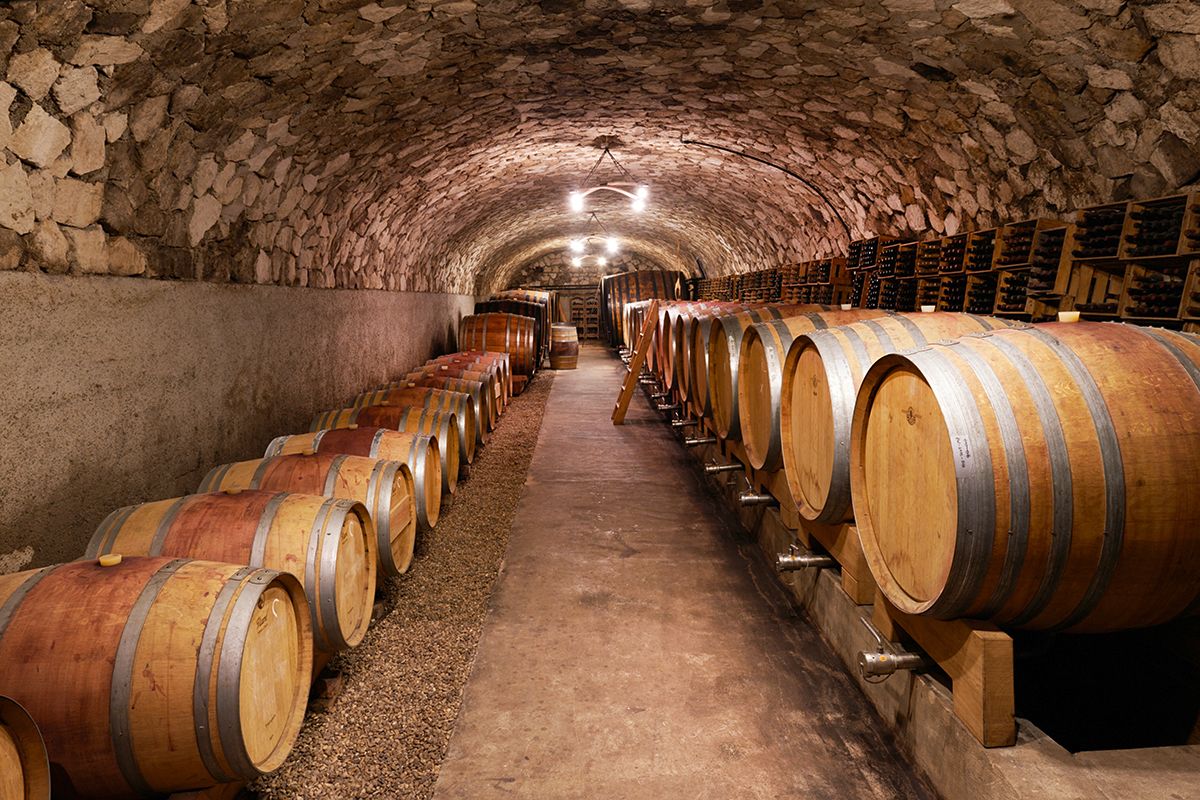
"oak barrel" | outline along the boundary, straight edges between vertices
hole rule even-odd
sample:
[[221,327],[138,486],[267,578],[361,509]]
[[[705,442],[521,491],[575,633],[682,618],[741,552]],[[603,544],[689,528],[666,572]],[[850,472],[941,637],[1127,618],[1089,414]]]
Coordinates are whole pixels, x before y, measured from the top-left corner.
[[567,369],[576,369],[579,355],[579,345],[577,329],[573,324],[553,324],[552,329],[552,336],[549,359],[551,368],[558,370]]
[[390,461],[347,455],[315,453],[307,455],[289,455],[231,463],[219,466],[210,471],[197,490],[201,493],[242,489],[285,491],[356,500],[366,506],[375,525],[379,571],[384,577],[403,574],[411,564],[417,528],[412,474],[404,461]]
[[294,574],[304,586],[311,613],[311,623],[316,649],[328,653],[358,645],[365,634],[374,605],[377,555],[374,525],[365,506],[356,501],[284,492],[240,491],[228,493],[199,494],[125,507],[112,512],[96,530],[84,554],[89,560],[108,554],[193,558],[261,567]]
[[426,364],[439,364],[443,363],[460,365],[475,364],[485,365],[493,368],[501,381],[506,400],[506,404],[513,394],[512,387],[512,377],[508,355],[500,353],[485,353],[473,351],[469,352],[458,352],[445,355],[429,360]]
[[401,384],[426,385],[437,388],[468,393],[477,400],[477,413],[481,410],[486,411],[489,428],[493,430],[504,410],[504,397],[502,385],[497,375],[490,369],[478,369],[440,364],[433,364],[416,368],[407,373],[402,380],[397,382]]
[[538,365],[538,344],[535,337],[535,322],[534,318],[503,313],[489,313],[463,317],[459,324],[458,343],[464,349],[508,353],[513,374],[532,376]]
[[[403,432],[431,435],[438,440],[442,467],[442,480],[443,490],[451,495],[455,492],[464,457],[467,464],[474,460],[476,442],[475,438],[465,438],[456,413],[418,405],[386,403],[324,413],[319,419],[330,428],[348,428],[355,425],[363,427],[380,427]],[[436,415],[426,431],[412,425],[413,415],[407,413],[409,409]],[[465,449],[458,445],[466,441]]]
[[550,341],[550,308],[548,302],[530,298],[510,296],[506,297],[497,297],[475,303],[474,314],[503,313],[535,319],[534,336],[537,348],[537,359],[536,364],[540,367],[541,359],[548,350]]
[[622,310],[627,303],[653,299],[671,300],[681,296],[683,289],[684,273],[675,271],[641,270],[604,276],[601,280],[600,293],[601,328],[608,333],[612,344],[619,346],[633,347],[633,340],[626,338],[621,328]]
[[10,698],[0,696],[0,800],[49,800],[51,796],[51,784],[48,760],[45,745],[37,725],[21,705]]
[[[740,410],[742,393],[739,387],[742,373],[741,361],[747,350],[745,346],[748,337],[753,341],[765,340],[766,345],[750,348],[750,354],[756,361],[748,374],[755,376],[753,389],[769,393],[769,370],[757,363],[757,356],[772,352],[776,357],[775,365],[778,371],[793,336],[807,331],[883,315],[889,312],[860,310],[844,311],[814,310],[810,305],[759,308],[716,317],[709,333],[709,390],[714,422],[722,438],[743,439],[743,421],[746,415]],[[761,334],[756,326],[762,326]]]
[[802,516],[812,521],[833,524],[852,519],[849,464],[850,444],[849,435],[855,399],[863,377],[874,361],[887,354],[923,347],[932,342],[1019,324],[996,318],[960,313],[939,312],[935,313],[904,313],[803,334],[795,338],[784,361],[780,409],[780,437],[783,463],[789,487]]
[[887,598],[907,613],[987,619],[1008,627],[1096,632],[1155,625],[1196,609],[1200,590],[1200,344],[1185,334],[1115,323],[1048,324],[968,336],[908,353],[883,356],[866,374],[858,395],[851,432],[851,488],[858,533],[872,573]]
[[[430,531],[437,523],[441,511],[442,477],[442,465],[439,445],[436,437],[374,427],[360,427],[355,423],[344,428],[323,430],[309,433],[278,437],[269,444],[264,454],[265,458],[310,452],[353,455],[386,460],[402,461],[407,464],[414,481],[414,494],[419,530]],[[457,437],[453,435],[448,438],[453,441]]]
[[[375,405],[417,406],[437,411],[453,412],[459,431],[459,448],[464,457],[469,461],[473,460],[476,443],[485,444],[489,437],[485,426],[479,426],[475,415],[474,404],[469,394],[430,387],[411,387],[393,385],[386,388],[360,394],[353,403],[354,408]],[[340,427],[333,425],[321,425],[322,416],[317,418],[310,430],[314,431],[326,427]],[[444,443],[439,437],[439,443],[445,451]],[[334,414],[341,412],[326,412]]]
[[[672,386],[679,398],[684,401],[693,401],[693,396],[696,329],[702,326],[707,332],[711,327],[711,321],[714,317],[755,308],[756,304],[729,302],[715,302],[703,310],[684,312],[677,317],[672,335],[672,347],[674,353],[670,369],[673,375]],[[707,395],[707,375],[701,385]],[[703,349],[707,351],[707,335],[705,335]],[[707,352],[702,359],[707,370]]]
[[488,382],[460,378],[440,377],[436,375],[412,372],[390,385],[390,387],[411,388],[423,387],[462,392],[468,394],[474,407],[477,423],[477,436],[480,431],[489,432],[494,429],[498,421],[499,413],[495,407],[495,400]]
[[313,658],[309,611],[302,586],[292,574],[252,567],[185,559],[108,556],[104,562],[83,561],[0,576],[0,692],[15,699],[38,722],[55,776],[55,793],[98,798],[125,798],[207,787],[224,782],[253,780],[281,766],[300,731],[309,692]]

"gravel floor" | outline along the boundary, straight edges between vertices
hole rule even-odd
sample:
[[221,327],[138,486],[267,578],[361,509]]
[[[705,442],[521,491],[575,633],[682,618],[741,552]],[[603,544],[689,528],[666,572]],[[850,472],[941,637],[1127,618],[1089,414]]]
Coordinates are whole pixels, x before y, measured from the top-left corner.
[[537,438],[553,378],[552,370],[540,371],[523,394],[515,398],[450,505],[444,512],[433,534],[419,538],[416,557],[410,573],[389,583],[382,595],[391,612],[372,626],[363,644],[339,657],[334,666],[344,674],[345,687],[329,712],[309,714],[292,755],[280,771],[253,786],[257,796],[274,800],[298,798],[431,798],[461,703],[463,690],[471,670],[486,613]]

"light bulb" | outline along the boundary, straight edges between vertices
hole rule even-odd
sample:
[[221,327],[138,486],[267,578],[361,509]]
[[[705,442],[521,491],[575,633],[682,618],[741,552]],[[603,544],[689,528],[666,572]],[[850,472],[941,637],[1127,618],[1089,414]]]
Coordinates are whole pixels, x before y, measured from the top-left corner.
[[609,254],[617,254],[619,245],[618,240],[614,237],[609,237],[606,242],[606,249]]
[[639,186],[635,193],[638,199],[645,201],[648,196],[648,187],[644,186]]
[[577,256],[571,259],[571,265],[576,268],[580,267],[582,264],[582,259]]
[[636,213],[640,213],[645,210],[646,204],[645,199],[641,197],[633,199],[631,206],[632,210]]
[[571,211],[576,212],[582,212],[584,209],[584,196],[579,191],[572,191],[569,195],[569,206]]
[[571,241],[569,246],[571,251],[575,253],[582,253],[585,248],[585,241],[582,239],[576,239]]
[[603,267],[607,267],[607,259],[602,256],[597,259],[598,266]]

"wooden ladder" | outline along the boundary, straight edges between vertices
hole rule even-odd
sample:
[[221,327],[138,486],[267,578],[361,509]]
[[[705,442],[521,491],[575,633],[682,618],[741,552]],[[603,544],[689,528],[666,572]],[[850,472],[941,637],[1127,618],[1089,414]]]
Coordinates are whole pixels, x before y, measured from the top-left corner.
[[651,302],[644,319],[637,345],[629,365],[629,370],[624,379],[612,416],[613,425],[619,425],[623,424],[628,407],[638,383],[641,372],[645,364],[650,344],[651,337],[650,333],[657,318],[658,301]]

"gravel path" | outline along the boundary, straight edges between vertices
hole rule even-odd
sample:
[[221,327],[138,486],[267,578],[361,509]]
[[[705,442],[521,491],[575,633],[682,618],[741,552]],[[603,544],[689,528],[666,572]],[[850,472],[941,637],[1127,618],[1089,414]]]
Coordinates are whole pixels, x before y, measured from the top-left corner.
[[334,662],[345,678],[344,690],[327,713],[310,712],[291,757],[279,771],[254,785],[257,796],[274,800],[349,798],[431,798],[461,704],[463,691],[471,670],[486,613],[537,438],[554,375],[548,370],[539,373],[520,397],[514,398],[503,418],[432,535],[420,537],[411,573],[389,582],[382,596],[391,612],[372,626],[363,643]]

